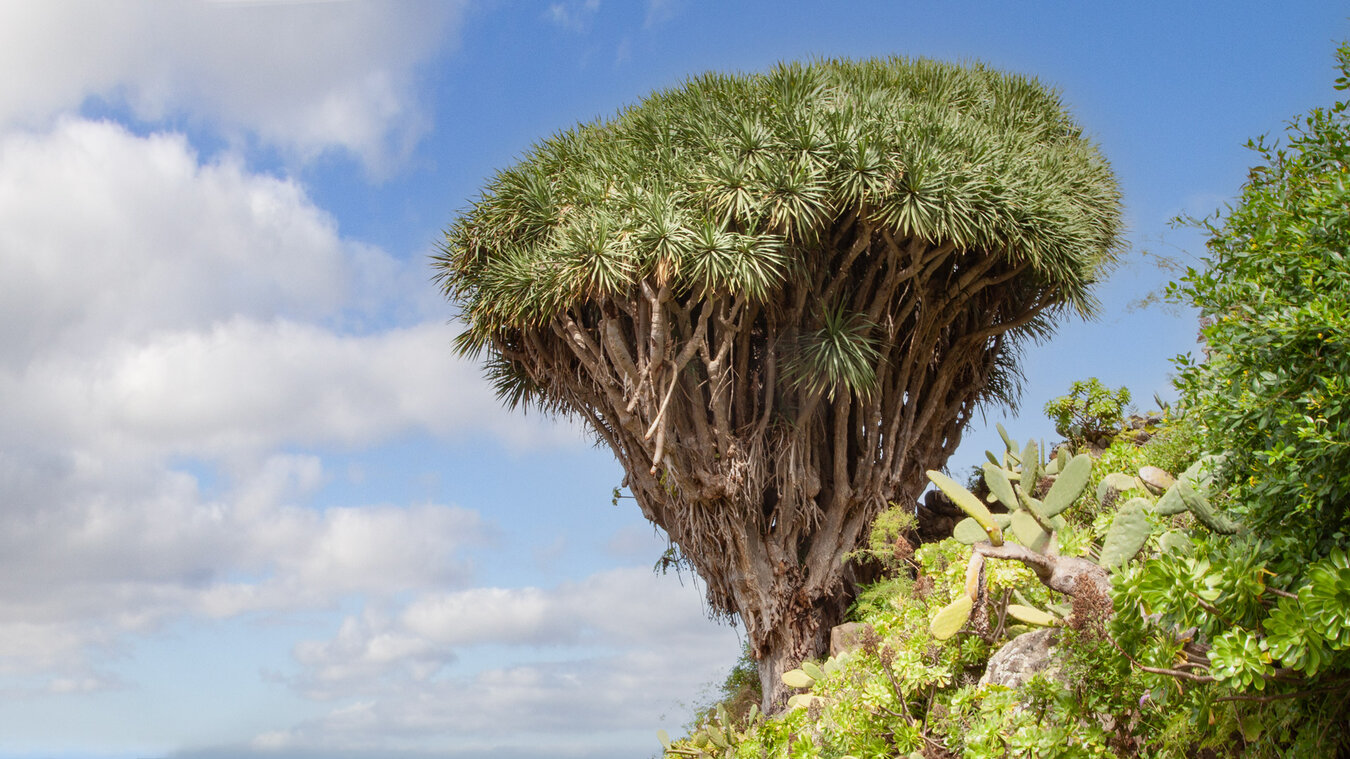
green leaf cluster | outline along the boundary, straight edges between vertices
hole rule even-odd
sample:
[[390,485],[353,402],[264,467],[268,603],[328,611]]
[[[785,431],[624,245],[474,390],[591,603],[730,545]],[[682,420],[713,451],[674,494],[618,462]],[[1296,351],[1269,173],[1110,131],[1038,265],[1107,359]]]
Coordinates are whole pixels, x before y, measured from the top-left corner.
[[1057,433],[1072,441],[1080,442],[1113,435],[1119,430],[1131,400],[1129,389],[1123,386],[1115,390],[1105,387],[1096,376],[1084,381],[1074,381],[1067,395],[1055,398],[1047,403],[1044,412],[1054,422]]
[[[1177,536],[1184,550],[1158,539],[1113,575],[1112,615],[1104,634],[1072,623],[1059,628],[1059,675],[1038,676],[1017,689],[972,684],[997,644],[1029,629],[1015,618],[1019,606],[1068,610],[1063,601],[1017,561],[988,562],[983,571],[987,599],[1014,599],[1001,612],[996,600],[989,618],[1006,614],[1006,628],[993,644],[969,627],[942,641],[930,622],[954,601],[969,600],[967,568],[972,549],[954,539],[920,545],[913,555],[914,578],[905,573],[861,593],[854,614],[877,634],[863,649],[820,666],[805,661],[791,683],[804,689],[787,715],[745,727],[718,757],[844,757],[921,755],[926,749],[973,757],[1190,757],[1207,750],[1224,757],[1319,757],[1332,755],[1348,738],[1341,722],[1349,691],[1342,685],[1350,668],[1350,558],[1343,549],[1310,566],[1300,587],[1272,573],[1270,545],[1249,534],[1226,535],[1212,532],[1185,510],[1163,517],[1147,493],[1134,500],[1149,504],[1151,535]],[[1163,457],[1187,459],[1173,450],[1156,451],[1121,440],[1102,457],[1139,467]],[[1204,486],[1205,477],[1178,472],[1178,481]],[[1165,423],[1156,439],[1166,441],[1175,420]],[[1200,680],[1179,679],[1166,671],[1190,673]]]

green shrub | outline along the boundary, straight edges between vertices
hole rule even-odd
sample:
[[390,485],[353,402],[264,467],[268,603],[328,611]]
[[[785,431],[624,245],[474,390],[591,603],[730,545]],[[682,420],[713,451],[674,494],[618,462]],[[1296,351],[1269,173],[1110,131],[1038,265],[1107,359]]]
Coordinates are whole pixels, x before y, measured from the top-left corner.
[[[1237,203],[1221,218],[1201,222],[1211,235],[1203,270],[1191,270],[1170,292],[1175,300],[1198,308],[1208,323],[1203,330],[1208,358],[1202,362],[1181,358],[1178,382],[1185,403],[1204,428],[1210,450],[1229,453],[1225,470],[1233,499],[1254,529],[1279,543],[1279,552],[1303,559],[1324,556],[1350,534],[1350,121],[1344,101],[1326,109],[1318,108],[1290,124],[1286,146],[1270,146],[1262,140],[1250,143],[1261,159]],[[1339,48],[1338,90],[1350,84],[1350,44]]]
[[1128,388],[1122,386],[1114,391],[1104,386],[1096,377],[1073,382],[1067,395],[1058,397],[1047,403],[1044,411],[1055,424],[1057,433],[1074,442],[1093,441],[1110,436],[1120,429],[1124,415],[1129,407],[1131,397]]

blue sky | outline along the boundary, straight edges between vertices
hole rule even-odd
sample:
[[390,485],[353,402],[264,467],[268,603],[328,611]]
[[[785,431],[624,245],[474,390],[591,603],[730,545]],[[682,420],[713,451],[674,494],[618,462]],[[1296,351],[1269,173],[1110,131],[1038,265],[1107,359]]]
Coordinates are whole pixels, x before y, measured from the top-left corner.
[[[856,2],[475,2],[222,0],[218,2],[0,2],[0,225],[0,757],[636,757],[653,755],[657,728],[677,730],[702,692],[732,664],[740,645],[736,630],[706,621],[697,585],[650,571],[665,543],[627,502],[609,503],[622,471],[575,428],[500,410],[474,367],[452,356],[453,312],[432,287],[427,259],[438,236],[490,176],[542,138],[707,70],[758,71],[784,59],[902,55],[985,61],[1056,86],[1120,175],[1131,253],[1102,291],[1102,319],[1064,325],[1055,339],[1026,353],[1027,390],[1021,412],[1002,416],[1017,436],[1054,434],[1038,409],[1079,377],[1129,386],[1142,406],[1169,387],[1170,357],[1193,349],[1196,325],[1189,314],[1128,307],[1166,282],[1147,252],[1195,261],[1204,238],[1167,224],[1177,213],[1209,214],[1237,193],[1251,158],[1242,143],[1333,97],[1333,47],[1350,32],[1343,3]],[[997,440],[981,419],[950,465],[965,468]]]

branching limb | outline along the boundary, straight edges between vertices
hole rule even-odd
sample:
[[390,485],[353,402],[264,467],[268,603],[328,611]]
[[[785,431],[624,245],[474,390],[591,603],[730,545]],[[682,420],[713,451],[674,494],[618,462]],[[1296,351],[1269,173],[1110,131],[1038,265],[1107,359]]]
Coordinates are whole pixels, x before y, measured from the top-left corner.
[[974,545],[974,550],[985,557],[1020,561],[1034,572],[1043,584],[1051,589],[1072,597],[1080,594],[1077,585],[1081,578],[1093,583],[1102,595],[1109,597],[1110,585],[1106,570],[1096,564],[1081,558],[1069,556],[1051,556],[1035,552],[1023,546],[1011,543],[995,546],[986,541]]

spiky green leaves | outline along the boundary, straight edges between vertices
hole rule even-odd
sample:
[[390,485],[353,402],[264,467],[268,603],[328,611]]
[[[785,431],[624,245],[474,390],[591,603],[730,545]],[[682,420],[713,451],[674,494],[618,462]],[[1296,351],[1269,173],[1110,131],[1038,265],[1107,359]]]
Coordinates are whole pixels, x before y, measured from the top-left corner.
[[814,394],[824,393],[832,401],[837,389],[843,388],[858,396],[865,397],[873,391],[876,383],[876,367],[881,358],[876,339],[872,335],[876,327],[861,314],[851,313],[840,306],[823,311],[820,317],[820,327],[800,337],[796,352],[789,357],[785,367],[790,381],[796,386]]
[[1113,257],[1119,225],[1118,191],[1108,166],[1069,120],[1057,96],[1033,81],[987,69],[916,60],[893,59],[861,62],[829,61],[784,65],[760,76],[701,76],[674,90],[657,93],[611,120],[575,128],[542,142],[516,167],[500,173],[449,231],[436,263],[443,289],[461,305],[472,330],[526,325],[601,293],[620,292],[660,269],[682,288],[728,288],[764,299],[790,276],[809,277],[814,256],[834,220],[859,213],[898,239],[921,238],[935,245],[949,241],[960,250],[1001,251],[1011,259],[1030,264],[1040,281],[1063,302],[1082,308],[1099,265]]
[[682,279],[703,293],[722,289],[761,303],[784,280],[789,262],[780,243],[774,238],[728,232],[707,221],[698,225],[690,238],[684,260],[675,259],[671,266],[672,273],[688,275]]

